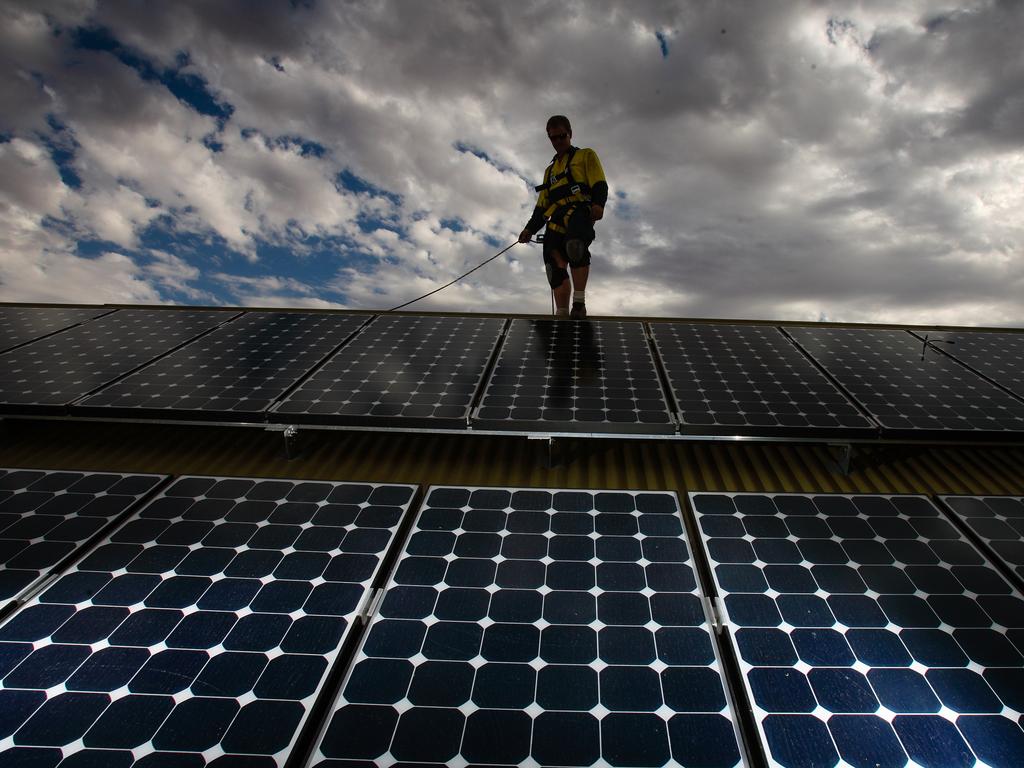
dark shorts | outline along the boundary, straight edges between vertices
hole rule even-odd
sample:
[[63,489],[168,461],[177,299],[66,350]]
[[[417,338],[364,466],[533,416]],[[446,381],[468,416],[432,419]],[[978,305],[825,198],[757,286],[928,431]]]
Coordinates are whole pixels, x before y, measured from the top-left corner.
[[[565,243],[567,239],[579,239],[584,241],[588,247],[593,242],[596,236],[591,218],[589,205],[580,205],[575,207],[569,215],[567,233],[553,232],[549,229],[545,231],[543,246],[543,255],[544,261],[556,267],[557,265],[551,253],[556,250],[567,262]],[[591,261],[590,251],[587,247],[584,259],[576,266],[589,266]]]

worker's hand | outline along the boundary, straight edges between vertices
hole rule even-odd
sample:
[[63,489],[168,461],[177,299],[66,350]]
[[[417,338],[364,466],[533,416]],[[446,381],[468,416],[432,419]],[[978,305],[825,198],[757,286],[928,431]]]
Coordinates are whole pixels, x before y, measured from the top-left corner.
[[533,236],[528,230],[524,229],[520,234],[518,238],[518,243],[526,243],[530,242]]
[[597,221],[603,218],[604,207],[596,204],[591,204],[591,210],[592,220]]

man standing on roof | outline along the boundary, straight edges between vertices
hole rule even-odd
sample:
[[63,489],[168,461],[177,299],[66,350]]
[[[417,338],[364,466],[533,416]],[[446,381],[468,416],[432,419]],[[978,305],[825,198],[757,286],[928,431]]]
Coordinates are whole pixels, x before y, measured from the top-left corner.
[[[585,290],[589,274],[590,257],[589,246],[595,238],[594,223],[602,218],[608,195],[608,187],[599,158],[592,149],[571,146],[572,130],[567,116],[555,115],[548,120],[546,131],[557,153],[545,172],[544,183],[536,188],[539,195],[533,215],[518,238],[520,243],[528,242],[547,223],[543,246],[543,257],[548,280],[554,292],[557,315],[578,319],[586,318]],[[567,265],[571,271],[573,283],[570,287]],[[571,313],[569,307],[570,290],[573,294]]]

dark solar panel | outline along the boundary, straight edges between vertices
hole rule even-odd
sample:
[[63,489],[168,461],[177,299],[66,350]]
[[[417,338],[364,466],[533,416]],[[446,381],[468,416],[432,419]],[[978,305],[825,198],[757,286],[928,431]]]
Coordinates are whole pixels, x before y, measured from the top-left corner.
[[878,430],[796,347],[775,328],[770,326],[651,323],[651,329],[658,353],[663,361],[684,433],[800,435],[871,436]]
[[505,430],[662,434],[672,434],[675,429],[641,322],[596,321],[578,322],[541,319],[516,319],[512,323],[473,420],[474,427]]
[[156,486],[164,476],[11,469],[0,471],[0,605],[18,595],[39,579],[49,573]]
[[800,768],[832,766],[1011,768],[1024,760],[1024,599],[928,500],[920,496],[756,494],[690,494],[722,602],[721,607],[766,754],[778,765]]
[[253,417],[263,413],[296,382],[365,322],[367,317],[354,315],[253,312],[244,315],[77,404],[74,412],[116,413],[162,417],[189,415],[196,418],[228,418]]
[[432,487],[315,750],[312,765],[513,765],[734,766],[740,762],[735,725],[693,569],[676,497],[671,493],[493,488]]
[[428,428],[465,428],[471,404],[500,335],[504,321],[492,318],[407,316],[380,316],[283,401],[274,407],[272,420],[282,422],[321,423],[378,426],[416,426]]
[[1003,563],[1024,579],[1024,497],[1000,496],[941,496],[940,498],[979,538],[983,540]]
[[64,766],[241,766],[257,768],[283,765],[321,690],[415,491],[414,486],[189,477],[181,478],[110,536],[102,545],[0,627],[0,765],[54,765],[64,756]]
[[[1024,333],[940,331],[929,334],[929,339],[937,348],[961,361],[1010,390],[1020,397],[1024,397]],[[924,332],[916,332],[917,336],[922,338],[922,347]],[[945,344],[946,340],[954,341],[951,345]]]
[[4,354],[0,366],[0,411],[14,412],[54,411],[221,323],[234,316],[235,312],[125,309]]
[[922,344],[911,334],[897,330],[792,327],[785,330],[845,388],[887,432],[912,436],[946,435],[956,432],[980,435],[1005,436],[1024,431],[1024,404],[942,354],[929,349],[922,360]]
[[0,308],[0,352],[91,319],[112,311],[108,308],[99,307],[87,308],[64,308],[5,306]]

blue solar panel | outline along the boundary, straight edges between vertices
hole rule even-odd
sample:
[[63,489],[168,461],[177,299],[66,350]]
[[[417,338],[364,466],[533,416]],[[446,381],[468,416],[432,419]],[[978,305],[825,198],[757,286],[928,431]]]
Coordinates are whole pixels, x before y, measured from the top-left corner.
[[683,323],[651,323],[652,337],[664,365],[684,434],[730,434],[869,437],[876,435],[877,426],[869,420],[776,328],[768,326]]
[[1010,437],[1024,431],[1024,403],[944,355],[931,350],[922,356],[922,343],[911,334],[898,330],[819,327],[789,327],[785,330],[878,422],[889,436],[927,437],[940,435],[978,437]]
[[542,319],[514,319],[472,421],[475,427],[498,430],[651,434],[672,434],[676,430],[642,323],[610,321],[573,322]]
[[60,413],[70,403],[235,316],[236,312],[205,310],[161,310],[123,309],[3,354],[0,369],[0,411],[18,413]]
[[1024,497],[1002,496],[950,496],[940,496],[944,504],[985,543],[1000,561],[1024,580]]
[[70,571],[0,626],[0,765],[121,766],[281,766],[287,760],[397,530],[412,501],[415,486],[188,477],[177,480]]
[[500,488],[432,487],[315,750],[312,765],[610,765],[733,766],[741,763],[734,718],[726,695],[712,635],[705,617],[676,498],[673,493]]
[[394,316],[378,317],[273,409],[271,419],[276,422],[446,429],[463,429],[467,427],[470,407],[501,333],[503,321],[495,318]]
[[46,575],[55,571],[61,563],[94,540],[99,532],[128,510],[159,483],[165,476],[14,469],[0,469],[0,604],[15,597]]
[[1007,768],[1024,764],[1024,599],[926,498],[917,496],[690,493],[718,591],[728,639],[735,650],[764,750],[772,765],[800,768],[824,766],[985,766]]
[[2,306],[0,310],[0,352],[108,313],[114,311],[108,308],[100,307],[87,308]]
[[368,319],[361,315],[267,312],[249,312],[75,405],[72,413],[81,414],[168,418],[225,419],[262,419],[266,410]]

